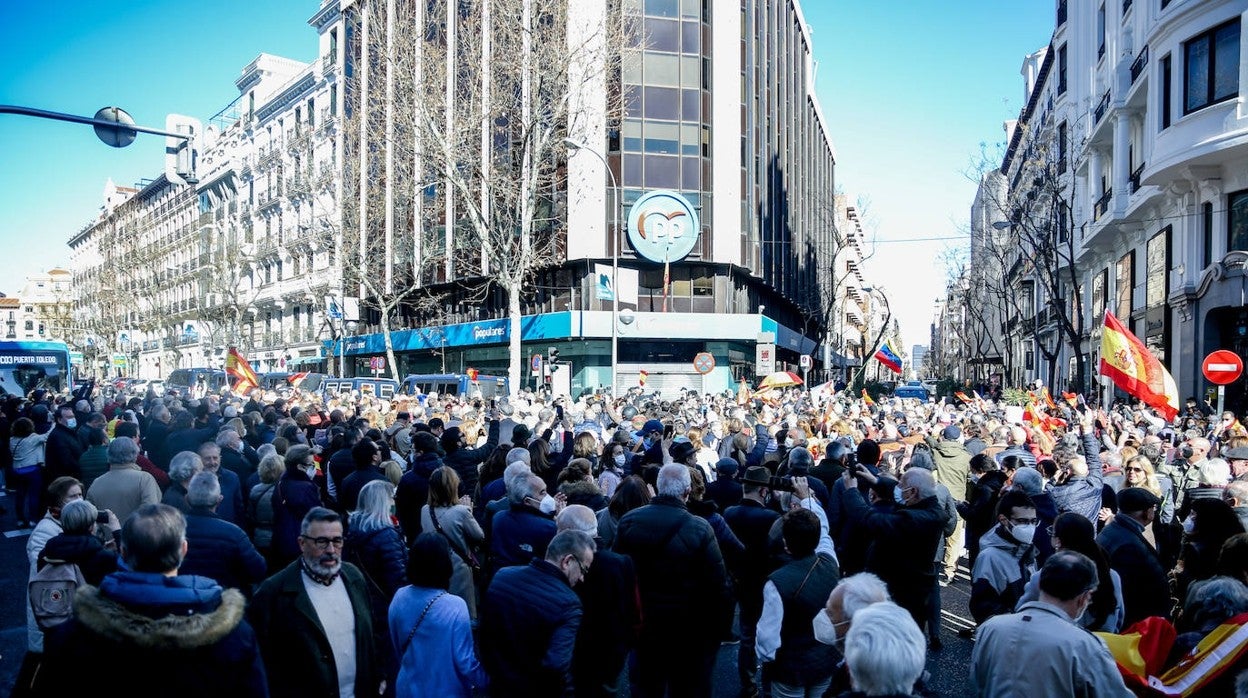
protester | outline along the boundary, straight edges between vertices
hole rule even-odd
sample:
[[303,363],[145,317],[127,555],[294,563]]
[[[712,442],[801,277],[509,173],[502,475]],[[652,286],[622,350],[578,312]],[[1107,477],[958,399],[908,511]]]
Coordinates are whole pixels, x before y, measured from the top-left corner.
[[1011,612],[1023,594],[1024,589],[1035,570],[1036,549],[1032,542],[1038,525],[1035,506],[1030,497],[1019,491],[1010,491],[1001,497],[998,507],[998,525],[983,536],[980,542],[980,550],[971,574],[972,584],[969,608],[974,619],[981,624],[992,616]]
[[384,480],[373,480],[364,485],[358,494],[356,507],[350,513],[342,554],[344,560],[354,565],[367,578],[375,610],[387,608],[397,590],[407,584],[405,573],[407,558],[403,537],[392,522],[391,513],[394,506],[394,486]]
[[245,596],[251,596],[252,586],[265,580],[267,566],[265,561],[242,529],[216,515],[216,509],[223,499],[217,476],[209,472],[201,472],[193,477],[188,488],[187,501],[189,512],[185,515],[188,550],[179,569],[179,574],[197,575],[211,579],[224,588],[241,590]]
[[737,654],[738,670],[743,692],[750,693],[757,689],[756,628],[763,609],[763,589],[769,576],[779,564],[771,535],[772,527],[780,517],[780,513],[767,506],[772,496],[770,474],[763,465],[748,468],[741,486],[744,492],[741,503],[724,511],[724,518],[744,547],[744,551],[732,572],[734,580],[733,590],[740,608],[738,623],[740,630],[740,641]]
[[268,560],[272,560],[272,553],[275,517],[274,497],[278,483],[285,470],[284,458],[274,453],[261,458],[257,472],[259,482],[251,488],[248,499],[247,517],[249,528],[252,532],[252,539],[258,551]]
[[1118,492],[1119,512],[1097,537],[1096,541],[1106,553],[1111,567],[1118,572],[1122,582],[1124,609],[1123,628],[1129,627],[1139,620],[1152,616],[1169,617],[1172,606],[1167,574],[1157,550],[1144,538],[1144,529],[1154,521],[1161,500],[1145,488],[1133,487]]
[[42,495],[45,466],[45,447],[50,434],[35,434],[34,424],[29,418],[23,417],[13,421],[9,444],[10,460],[12,477],[10,481],[15,491],[17,524],[19,528],[29,528],[43,516]]
[[[1091,631],[1117,633],[1123,628],[1122,622],[1125,610],[1122,594],[1122,580],[1118,572],[1110,568],[1106,554],[1095,540],[1095,529],[1092,523],[1081,515],[1069,512],[1058,516],[1053,527],[1052,541],[1056,551],[1068,550],[1082,554],[1089,558],[1096,566],[1099,583],[1086,612],[1076,620],[1077,624]],[[1032,574],[1016,606],[1040,599],[1039,575]]]
[[450,466],[441,466],[430,475],[428,501],[421,511],[422,530],[433,533],[446,539],[452,553],[452,574],[448,590],[465,601],[471,619],[475,622],[477,618],[476,588],[474,575],[483,571],[478,553],[485,541],[484,531],[472,515],[472,502],[468,496],[458,496],[461,489],[458,472]]
[[98,478],[87,491],[87,498],[100,509],[110,510],[123,522],[130,514],[145,505],[161,503],[162,495],[153,477],[140,469],[135,462],[139,451],[138,446],[131,439],[117,439],[109,444],[107,451],[109,471]]

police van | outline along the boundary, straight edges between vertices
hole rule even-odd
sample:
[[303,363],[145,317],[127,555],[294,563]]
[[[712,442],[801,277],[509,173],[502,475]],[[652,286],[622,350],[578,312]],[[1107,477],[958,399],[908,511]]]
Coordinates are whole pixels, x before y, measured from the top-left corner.
[[487,400],[503,397],[508,394],[508,379],[503,376],[491,376],[478,374],[474,377],[468,374],[449,373],[447,374],[417,374],[409,375],[404,379],[401,389],[402,395],[434,395],[479,397]]

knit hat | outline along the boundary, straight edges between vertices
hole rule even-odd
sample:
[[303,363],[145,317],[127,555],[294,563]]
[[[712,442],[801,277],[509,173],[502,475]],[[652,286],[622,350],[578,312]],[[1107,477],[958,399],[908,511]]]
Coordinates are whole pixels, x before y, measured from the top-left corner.
[[718,460],[716,464],[716,469],[718,473],[728,476],[735,474],[739,468],[739,464],[737,460],[725,457]]
[[1043,490],[1043,478],[1039,472],[1033,468],[1024,466],[1018,469],[1014,474],[1012,482],[1014,487],[1022,491],[1029,496],[1035,496],[1041,494]]
[[961,438],[961,431],[959,427],[955,425],[946,426],[942,433],[942,438],[945,440],[956,440]]

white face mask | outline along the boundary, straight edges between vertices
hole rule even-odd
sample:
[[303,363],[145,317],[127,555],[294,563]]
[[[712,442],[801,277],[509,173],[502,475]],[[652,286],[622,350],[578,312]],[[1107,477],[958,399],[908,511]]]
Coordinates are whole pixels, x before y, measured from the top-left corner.
[[903,506],[906,504],[904,496],[902,492],[903,488],[899,487],[894,487],[894,500],[898,505]]
[[1037,525],[1014,525],[1010,531],[1012,536],[1021,544],[1030,544],[1033,540],[1037,529]]
[[626,458],[623,453],[618,453],[614,455],[613,460],[616,466],[621,467],[625,464]]
[[834,646],[838,644],[838,635],[835,624],[831,619],[826,611],[821,610],[814,618],[812,622],[813,634],[816,641],[826,645]]
[[554,514],[557,507],[556,500],[548,493],[540,500],[539,507],[540,511],[545,514],[550,515]]
[[1188,518],[1183,521],[1182,525],[1184,533],[1190,535],[1194,530],[1195,524],[1194,519],[1189,516]]
[[784,442],[784,446],[788,449],[792,449],[795,444],[795,440],[791,437],[786,437]]

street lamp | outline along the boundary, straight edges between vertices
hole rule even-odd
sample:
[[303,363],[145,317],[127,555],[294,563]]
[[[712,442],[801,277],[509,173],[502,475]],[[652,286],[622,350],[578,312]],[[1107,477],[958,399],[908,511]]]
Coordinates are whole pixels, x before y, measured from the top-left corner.
[[622,193],[617,180],[604,155],[582,143],[571,138],[564,138],[564,144],[572,150],[589,152],[602,161],[611,181],[615,196],[615,200],[612,211],[615,233],[614,242],[612,246],[612,304],[611,327],[611,395],[615,395],[618,388],[618,331],[619,315],[618,260],[622,230],[620,224],[620,209],[622,205]]

